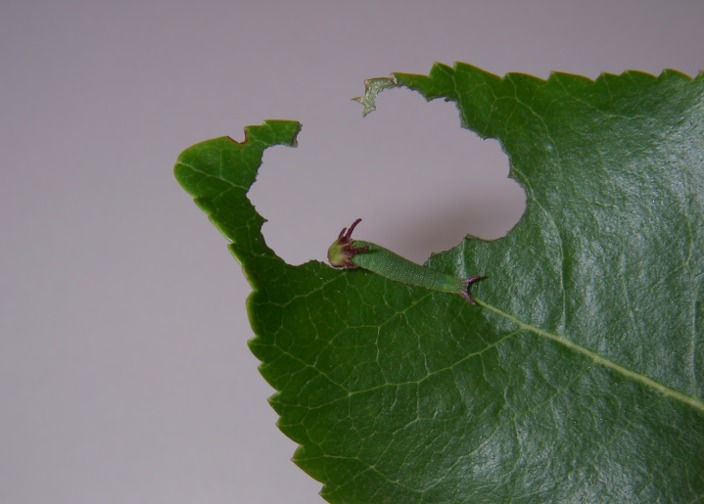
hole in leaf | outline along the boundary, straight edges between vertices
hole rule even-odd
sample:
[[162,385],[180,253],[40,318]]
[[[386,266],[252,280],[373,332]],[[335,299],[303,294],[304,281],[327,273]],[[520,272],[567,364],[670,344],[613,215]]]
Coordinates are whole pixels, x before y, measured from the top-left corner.
[[360,105],[350,101],[347,113],[338,111],[316,117],[318,121],[304,122],[297,149],[276,148],[266,151],[258,179],[249,194],[258,211],[268,220],[263,230],[268,244],[289,263],[299,264],[310,259],[324,260],[327,249],[342,228],[358,217],[364,219],[355,232],[357,238],[376,242],[416,262],[424,262],[431,253],[455,247],[467,233],[486,239],[501,238],[518,222],[525,208],[525,193],[516,181],[508,178],[508,159],[496,140],[481,140],[475,133],[459,127],[459,114],[454,104],[437,100],[429,103],[416,93],[402,89],[394,89],[379,96],[377,111],[362,119]]

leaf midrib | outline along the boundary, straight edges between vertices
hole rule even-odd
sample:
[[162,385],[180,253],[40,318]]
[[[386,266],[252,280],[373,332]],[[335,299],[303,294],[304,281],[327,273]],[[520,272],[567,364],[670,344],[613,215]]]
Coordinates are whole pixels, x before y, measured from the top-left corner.
[[615,371],[628,378],[659,392],[667,397],[685,404],[699,411],[704,413],[704,401],[688,395],[666,386],[642,374],[631,370],[599,355],[595,352],[573,342],[561,335],[552,333],[524,322],[509,314],[478,299],[477,304],[510,321],[517,325],[520,329],[525,330],[558,343],[569,349],[589,358],[596,364]]

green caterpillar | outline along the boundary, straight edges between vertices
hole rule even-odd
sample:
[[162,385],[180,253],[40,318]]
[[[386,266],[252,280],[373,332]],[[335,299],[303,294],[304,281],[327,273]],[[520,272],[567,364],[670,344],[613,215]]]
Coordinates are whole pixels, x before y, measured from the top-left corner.
[[426,288],[431,290],[462,295],[470,304],[476,304],[470,292],[471,286],[476,282],[484,278],[481,274],[466,278],[462,278],[443,273],[414,263],[374,243],[351,239],[352,232],[362,219],[357,218],[349,228],[343,228],[335,242],[329,247],[327,256],[331,266],[338,268],[355,268],[359,267],[376,273],[386,278],[402,283]]

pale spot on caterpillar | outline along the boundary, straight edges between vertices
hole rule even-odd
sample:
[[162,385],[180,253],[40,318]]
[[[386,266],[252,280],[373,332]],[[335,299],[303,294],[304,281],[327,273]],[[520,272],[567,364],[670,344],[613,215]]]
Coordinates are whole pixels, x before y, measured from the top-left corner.
[[374,243],[357,240],[352,240],[351,236],[353,231],[362,219],[357,218],[349,228],[343,228],[336,241],[332,243],[328,250],[328,260],[333,267],[340,268],[363,268],[386,278],[402,283],[426,288],[437,291],[462,295],[470,304],[476,304],[470,292],[471,287],[474,283],[484,278],[481,274],[466,278],[457,277],[428,268],[412,262]]

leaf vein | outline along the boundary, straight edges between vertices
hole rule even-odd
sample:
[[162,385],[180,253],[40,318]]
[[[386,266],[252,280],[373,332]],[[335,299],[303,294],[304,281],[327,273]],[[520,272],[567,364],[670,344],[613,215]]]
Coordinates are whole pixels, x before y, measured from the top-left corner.
[[596,364],[605,367],[656,391],[671,399],[681,402],[699,411],[704,413],[704,401],[688,395],[664,385],[643,374],[631,370],[619,364],[601,356],[595,352],[578,344],[571,341],[563,336],[558,334],[554,334],[542,329],[528,324],[501,310],[480,300],[476,300],[478,304],[494,313],[511,321],[524,330],[531,332],[560,344],[571,350],[581,354],[590,359]]

